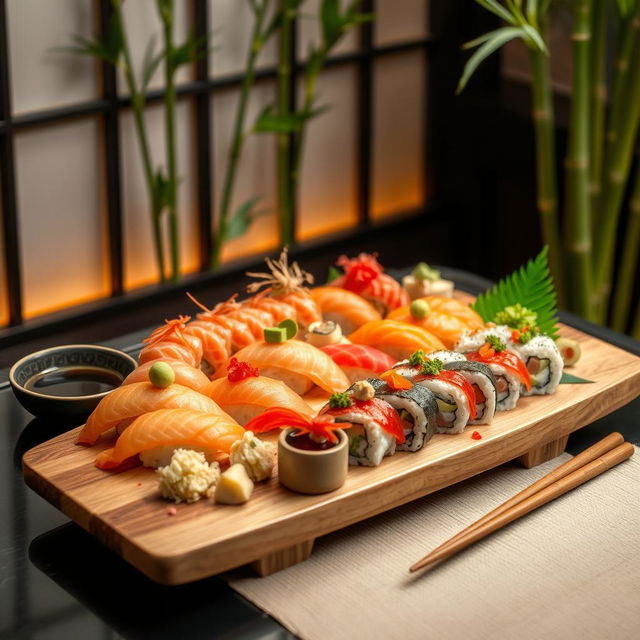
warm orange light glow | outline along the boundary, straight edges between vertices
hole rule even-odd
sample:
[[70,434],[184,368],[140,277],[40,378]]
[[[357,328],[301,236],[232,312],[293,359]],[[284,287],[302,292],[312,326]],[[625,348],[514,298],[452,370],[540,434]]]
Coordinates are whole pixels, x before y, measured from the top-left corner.
[[25,301],[24,318],[29,319],[58,311],[97,300],[108,296],[109,291],[106,287],[97,292],[83,295],[78,293],[78,287],[74,286],[74,282],[69,282],[61,286],[56,286],[48,297],[41,296],[34,302],[29,303],[28,298]]
[[298,240],[302,241],[318,237],[350,228],[357,223],[357,219],[352,212],[344,212],[334,220],[327,220],[321,216],[313,216],[315,223],[307,226],[298,233]]
[[406,171],[403,175],[398,177],[392,182],[388,180],[384,188],[374,188],[374,195],[372,204],[371,219],[376,220],[391,217],[399,212],[407,211],[422,206],[425,198],[423,187],[422,177],[418,172],[419,167],[414,167],[414,171],[410,172]]

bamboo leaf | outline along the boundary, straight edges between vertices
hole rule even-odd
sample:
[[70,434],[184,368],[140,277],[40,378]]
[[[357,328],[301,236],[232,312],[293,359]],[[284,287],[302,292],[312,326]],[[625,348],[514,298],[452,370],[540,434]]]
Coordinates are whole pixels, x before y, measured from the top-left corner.
[[319,14],[323,37],[323,40],[329,48],[340,38],[342,31],[342,17],[340,13],[340,8],[338,0],[322,0]]
[[484,43],[471,57],[466,64],[456,92],[459,93],[463,90],[471,76],[482,62],[494,52],[508,42],[516,38],[525,38],[523,30],[519,27],[505,27],[494,32],[492,38]]
[[519,303],[535,312],[538,317],[538,326],[541,331],[554,339],[558,337],[556,324],[557,318],[556,295],[547,260],[548,247],[546,245],[538,256],[516,271],[501,280],[492,288],[479,296],[472,306],[486,322],[494,321],[496,314],[507,306]]
[[254,208],[261,197],[254,197],[241,205],[230,217],[225,227],[225,242],[238,237],[245,233],[253,221],[258,217],[267,213],[267,210],[255,210]]
[[342,272],[334,266],[330,266],[328,270],[327,280],[326,284],[328,284],[342,275]]
[[523,31],[528,35],[532,43],[541,51],[545,53],[549,53],[547,47],[541,35],[535,28],[528,24],[524,24],[522,27]]
[[619,12],[621,17],[626,18],[630,16],[635,7],[637,0],[617,0],[617,4]]
[[164,56],[163,52],[155,53],[156,37],[155,33],[149,40],[146,48],[142,67],[141,92],[145,95],[152,77],[157,69]]
[[593,381],[582,378],[566,372],[563,372],[560,380],[558,384],[574,384],[593,383]]
[[509,23],[509,24],[516,25],[517,23],[513,15],[504,7],[496,0],[476,0],[477,4],[478,4],[503,20]]
[[296,133],[300,131],[305,120],[317,115],[316,110],[287,114],[277,114],[271,105],[264,108],[258,117],[254,126],[254,131],[258,133]]

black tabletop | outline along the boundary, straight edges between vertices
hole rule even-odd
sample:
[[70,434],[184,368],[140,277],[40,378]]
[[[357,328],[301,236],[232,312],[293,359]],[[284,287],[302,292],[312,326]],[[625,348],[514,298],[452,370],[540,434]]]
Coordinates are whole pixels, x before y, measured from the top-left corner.
[[[293,637],[276,622],[234,592],[220,579],[215,577],[182,586],[166,587],[154,583],[126,563],[28,488],[22,479],[21,458],[25,451],[69,428],[70,424],[58,425],[35,419],[23,410],[6,386],[0,392],[0,504],[2,511],[0,518],[0,640],[28,638],[80,638],[84,639],[139,638],[267,638],[274,640]],[[571,436],[568,451],[578,452],[612,431],[619,431],[630,441],[640,445],[640,398]],[[639,355],[640,343],[566,315],[562,320]],[[487,282],[464,273],[445,269],[445,275],[456,280],[458,286],[472,293],[486,287]],[[122,337],[109,343],[120,348],[135,344],[147,331]]]

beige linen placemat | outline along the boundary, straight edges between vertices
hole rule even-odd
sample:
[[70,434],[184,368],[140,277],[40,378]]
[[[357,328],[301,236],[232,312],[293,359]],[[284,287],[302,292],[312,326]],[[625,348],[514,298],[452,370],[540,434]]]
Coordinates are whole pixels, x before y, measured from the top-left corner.
[[302,638],[313,640],[400,638],[441,639],[573,639],[616,640],[640,638],[640,454],[637,449],[633,458],[483,540],[426,574],[409,577],[408,566],[427,552],[569,457],[563,456],[531,470],[506,465],[318,540],[309,560],[266,578],[253,577],[247,569],[226,575],[232,587]]

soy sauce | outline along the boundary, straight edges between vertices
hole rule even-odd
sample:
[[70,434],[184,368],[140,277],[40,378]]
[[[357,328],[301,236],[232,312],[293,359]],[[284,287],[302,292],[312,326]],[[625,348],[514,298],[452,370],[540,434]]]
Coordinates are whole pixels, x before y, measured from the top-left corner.
[[326,450],[334,447],[339,442],[333,443],[329,441],[322,442],[318,442],[310,438],[310,434],[296,435],[295,432],[291,432],[286,435],[286,442],[293,447],[303,450],[316,451]]
[[69,366],[41,372],[29,379],[24,385],[26,389],[54,396],[66,397],[83,396],[97,394],[112,390],[121,385],[123,378],[116,372],[98,367],[84,366]]

